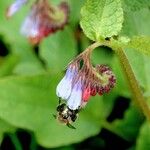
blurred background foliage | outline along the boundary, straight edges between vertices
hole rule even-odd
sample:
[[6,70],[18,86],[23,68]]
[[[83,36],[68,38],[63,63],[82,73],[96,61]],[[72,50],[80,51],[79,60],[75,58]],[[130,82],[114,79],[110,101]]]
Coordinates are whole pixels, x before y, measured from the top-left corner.
[[[117,82],[116,86],[110,93],[103,96],[97,96],[91,99],[87,106],[80,114],[78,119],[75,123],[76,130],[71,129],[58,123],[53,117],[56,112],[56,107],[58,103],[58,99],[55,94],[55,90],[58,83],[64,75],[65,67],[72,59],[86,48],[91,42],[84,35],[79,26],[80,14],[80,10],[85,1],[83,0],[68,0],[70,8],[70,17],[68,25],[63,30],[56,33],[43,40],[39,46],[32,46],[20,33],[20,27],[34,0],[30,0],[29,4],[23,8],[8,21],[5,17],[6,9],[14,0],[4,0],[0,2],[0,137],[1,149],[14,149],[19,150],[28,149],[32,150],[45,149],[66,149],[70,150],[77,149],[99,149],[110,150],[114,149],[143,150],[150,150],[150,125],[145,120],[142,114],[131,101],[131,93],[123,73],[118,59],[110,49],[105,47],[97,48],[94,52],[92,58],[93,64],[107,64],[111,66],[117,77]],[[150,35],[150,0],[122,0],[124,11],[124,22],[121,34],[131,37],[135,35]],[[126,49],[126,53],[129,59],[137,79],[141,87],[148,102],[150,102],[150,60],[148,56],[141,54],[130,49]],[[51,0],[51,3],[58,4],[61,0]]]

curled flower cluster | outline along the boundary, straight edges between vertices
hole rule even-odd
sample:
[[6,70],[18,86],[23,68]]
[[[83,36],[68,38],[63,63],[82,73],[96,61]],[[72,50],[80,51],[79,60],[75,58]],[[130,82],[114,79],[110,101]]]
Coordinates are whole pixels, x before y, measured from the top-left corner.
[[76,59],[71,62],[68,67],[65,75],[58,85],[56,91],[57,96],[67,101],[67,105],[69,109],[73,110],[80,109],[86,105],[91,96],[95,96],[98,92],[99,95],[103,95],[104,93],[108,93],[114,86],[116,82],[116,79],[114,74],[108,66],[104,65],[96,65],[96,67],[92,67],[89,57],[89,53],[84,53],[83,55],[79,55]]
[[[29,14],[25,19],[22,25],[21,29],[21,33],[27,37],[32,44],[37,44],[45,37],[57,31],[58,30],[63,29],[63,27],[67,24],[68,20],[69,7],[68,7],[67,3],[63,2],[58,5],[59,6],[54,6],[50,4],[49,4],[48,0],[37,0],[33,5]],[[27,0],[16,0],[14,4],[13,4],[9,7],[7,12],[7,16],[12,16],[16,11],[20,9],[21,6],[27,2]]]

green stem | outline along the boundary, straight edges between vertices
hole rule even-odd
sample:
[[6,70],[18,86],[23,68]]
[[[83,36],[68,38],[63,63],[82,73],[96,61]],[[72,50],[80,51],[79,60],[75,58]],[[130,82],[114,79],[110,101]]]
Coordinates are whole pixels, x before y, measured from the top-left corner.
[[119,49],[115,49],[116,54],[117,54],[123,69],[128,80],[129,84],[130,87],[133,95],[133,99],[135,103],[142,111],[148,120],[150,121],[150,110],[144,98],[141,90],[137,80],[136,79],[136,78],[130,64],[128,59],[125,53],[122,48],[117,48]]
[[35,140],[35,138],[33,134],[31,134],[31,141],[30,146],[30,150],[36,150],[37,148],[37,144]]
[[85,54],[86,53],[90,54],[88,53],[90,53],[96,48],[105,44],[100,42],[96,42],[94,43],[89,46],[79,55],[78,56],[77,58]]
[[96,48],[104,44],[105,43],[98,42],[96,42],[92,44],[88,47],[87,48],[85,51],[92,51]]
[[17,134],[9,134],[10,137],[12,142],[13,143],[16,150],[23,150],[22,147],[22,146],[17,136],[15,135]]

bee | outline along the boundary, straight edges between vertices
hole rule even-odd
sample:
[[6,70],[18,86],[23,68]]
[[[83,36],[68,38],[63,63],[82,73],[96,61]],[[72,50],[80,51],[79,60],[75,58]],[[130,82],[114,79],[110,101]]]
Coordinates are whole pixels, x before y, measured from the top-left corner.
[[56,109],[57,111],[57,115],[54,115],[55,118],[60,122],[68,126],[69,128],[76,129],[75,127],[70,124],[73,122],[75,122],[76,118],[77,120],[78,114],[80,109],[72,110],[64,103],[61,104],[61,100],[59,100],[59,104]]

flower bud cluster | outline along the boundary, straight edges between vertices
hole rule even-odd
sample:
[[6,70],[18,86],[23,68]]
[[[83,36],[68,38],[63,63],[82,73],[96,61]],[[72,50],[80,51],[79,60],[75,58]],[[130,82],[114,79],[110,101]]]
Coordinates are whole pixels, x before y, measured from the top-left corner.
[[114,86],[116,82],[116,79],[114,74],[108,66],[104,65],[96,65],[96,67],[93,67],[90,62],[89,56],[85,54],[86,55],[80,55],[82,56],[76,58],[75,60],[70,63],[67,69],[66,73],[64,77],[60,82],[57,87],[56,92],[57,96],[67,101],[67,106],[72,110],[80,109],[80,108],[84,107],[90,98],[91,96],[95,96],[98,92],[99,95],[103,95],[104,93],[108,93]]

